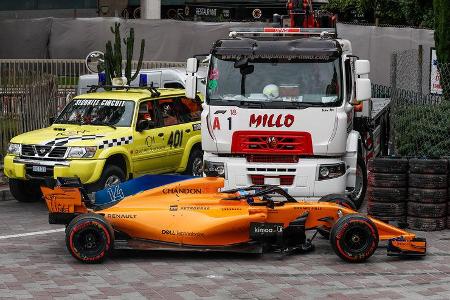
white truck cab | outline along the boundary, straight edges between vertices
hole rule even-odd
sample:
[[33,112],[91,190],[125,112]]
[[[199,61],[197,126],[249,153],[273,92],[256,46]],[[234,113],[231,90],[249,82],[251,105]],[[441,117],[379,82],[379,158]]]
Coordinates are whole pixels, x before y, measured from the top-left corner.
[[[225,188],[235,188],[265,184],[280,185],[295,197],[314,200],[330,194],[350,192],[357,207],[361,205],[367,184],[366,159],[372,155],[377,155],[382,149],[379,136],[374,136],[372,132],[380,132],[383,125],[382,114],[374,117],[372,113],[370,70],[370,63],[366,60],[360,60],[353,56],[350,41],[333,37],[333,28],[322,29],[316,28],[258,28],[231,32],[230,38],[217,41],[212,48],[207,80],[206,99],[202,116],[202,145],[204,152],[204,166],[206,175],[217,175],[225,178]],[[197,63],[195,59],[188,59],[186,94],[189,98],[195,95],[195,81]]]

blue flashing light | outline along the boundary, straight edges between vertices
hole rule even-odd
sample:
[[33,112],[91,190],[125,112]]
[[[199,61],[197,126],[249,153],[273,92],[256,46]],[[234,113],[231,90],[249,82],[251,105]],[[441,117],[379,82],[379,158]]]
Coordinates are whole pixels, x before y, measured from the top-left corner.
[[140,74],[139,79],[139,86],[142,87],[147,86],[147,74]]
[[98,85],[101,86],[105,85],[106,83],[106,74],[103,72],[99,73],[98,74]]

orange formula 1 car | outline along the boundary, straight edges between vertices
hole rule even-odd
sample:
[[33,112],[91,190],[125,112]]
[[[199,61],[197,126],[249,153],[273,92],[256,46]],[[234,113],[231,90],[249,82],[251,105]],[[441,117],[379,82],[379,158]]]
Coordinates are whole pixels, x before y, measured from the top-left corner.
[[[131,192],[129,187],[134,184],[132,180],[102,191],[111,202],[98,204],[97,197],[101,200],[101,192],[96,198],[95,204],[91,202],[77,181],[72,179],[59,179],[59,183],[53,188],[41,187],[50,213],[49,218],[50,223],[67,225],[66,232],[66,242],[69,252],[78,260],[89,263],[101,262],[112,249],[138,249],[245,252],[256,253],[273,250],[284,254],[312,250],[312,241],[318,232],[329,237],[332,248],[339,257],[348,262],[362,262],[369,258],[377,248],[379,240],[388,240],[387,254],[395,256],[423,256],[426,252],[426,240],[418,238],[413,234],[369,217],[359,214],[351,208],[352,204],[343,198],[329,197],[320,202],[309,202],[297,201],[282,189],[276,186],[252,186],[247,188],[224,191],[220,191],[223,186],[223,178],[201,178],[191,179],[181,178],[164,185],[146,190],[141,188]],[[311,238],[307,238],[306,231],[315,231]],[[152,180],[150,174],[147,179]]]

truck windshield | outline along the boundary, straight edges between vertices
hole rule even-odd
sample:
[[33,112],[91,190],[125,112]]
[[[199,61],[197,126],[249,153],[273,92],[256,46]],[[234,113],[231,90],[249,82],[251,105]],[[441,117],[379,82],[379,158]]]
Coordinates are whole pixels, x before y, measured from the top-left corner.
[[106,126],[129,127],[131,124],[134,108],[134,101],[116,100],[92,99],[75,99],[65,107],[54,123],[61,124],[68,124],[91,125]]
[[212,105],[242,105],[255,104],[263,108],[278,107],[338,106],[342,103],[341,88],[341,70],[339,58],[334,57],[324,60],[281,59],[277,58],[230,60],[212,56],[208,77],[207,92],[207,101]]

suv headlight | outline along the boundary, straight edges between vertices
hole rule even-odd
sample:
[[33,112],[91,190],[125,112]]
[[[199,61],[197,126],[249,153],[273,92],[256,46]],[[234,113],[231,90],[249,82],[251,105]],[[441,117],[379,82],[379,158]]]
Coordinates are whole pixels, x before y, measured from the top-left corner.
[[21,154],[21,144],[14,143],[10,143],[7,150],[7,154],[18,156]]
[[206,176],[211,177],[221,177],[225,178],[225,170],[224,163],[222,162],[216,162],[206,161],[205,159],[203,170]]
[[70,147],[69,152],[67,157],[70,158],[91,158],[95,155],[97,148],[98,147]]
[[346,173],[345,163],[339,163],[337,164],[332,164],[320,165],[319,168],[319,173],[318,180],[324,180],[336,178],[342,176]]

